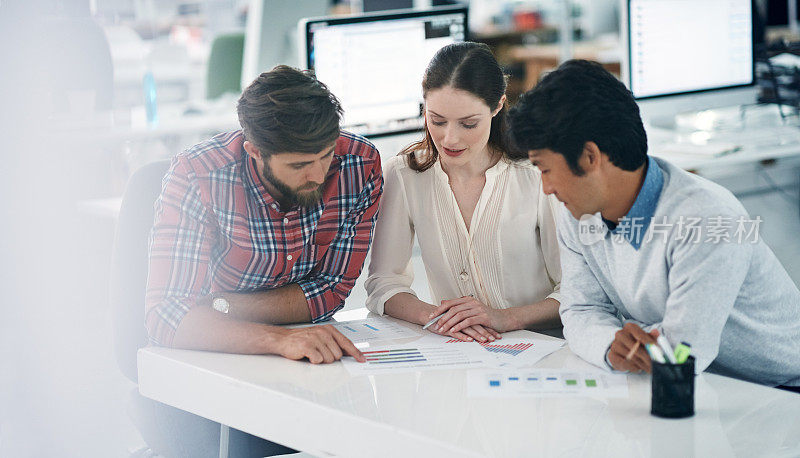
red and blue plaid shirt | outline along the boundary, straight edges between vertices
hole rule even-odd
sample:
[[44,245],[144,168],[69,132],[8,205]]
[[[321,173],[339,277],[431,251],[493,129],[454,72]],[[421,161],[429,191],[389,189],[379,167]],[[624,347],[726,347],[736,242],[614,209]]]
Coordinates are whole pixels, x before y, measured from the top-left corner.
[[254,162],[243,149],[244,138],[241,131],[218,135],[176,156],[163,182],[162,192],[155,205],[156,215],[150,239],[150,259],[146,301],[146,326],[152,343],[171,346],[175,330],[199,297],[215,292],[232,291],[242,292],[276,288],[295,283],[304,291],[313,322],[326,320],[343,305],[362,269],[376,222],[383,182],[378,152],[369,142],[345,131],[337,140],[333,159],[324,184],[322,200],[314,206],[283,209],[269,194],[258,176]]

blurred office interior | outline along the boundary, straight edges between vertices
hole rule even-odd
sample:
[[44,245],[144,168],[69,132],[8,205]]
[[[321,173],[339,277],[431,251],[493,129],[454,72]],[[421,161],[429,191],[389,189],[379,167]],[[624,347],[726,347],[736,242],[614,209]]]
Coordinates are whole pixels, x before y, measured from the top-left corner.
[[[307,39],[300,19],[327,16],[345,18],[356,15],[467,8],[467,21],[452,35],[491,45],[509,78],[508,97],[511,104],[549,70],[571,57],[596,60],[625,81],[632,67],[630,29],[637,24],[629,9],[636,0],[348,0],[47,0],[33,1],[0,0],[0,129],[6,146],[0,160],[2,196],[3,316],[0,326],[0,456],[128,457],[147,447],[128,415],[128,393],[136,387],[118,368],[114,350],[114,328],[109,286],[119,206],[130,176],[146,164],[163,160],[212,135],[239,128],[234,106],[243,85],[276,64],[308,66]],[[689,106],[671,111],[646,104],[673,100],[650,94],[642,97],[643,114],[656,113],[647,122],[651,141],[688,168],[733,190],[753,217],[761,217],[761,234],[796,282],[800,282],[800,200],[798,189],[800,151],[800,38],[797,1],[756,0],[752,18],[752,47],[746,57],[753,74],[731,84],[739,93],[719,92],[714,99],[693,100]],[[417,116],[386,120],[382,128],[354,122],[353,129],[370,137],[386,159],[420,136]],[[687,75],[681,50],[673,50],[662,68]],[[346,309],[364,307],[363,276],[346,302]],[[425,297],[424,271],[417,252],[415,288]],[[742,161],[728,154],[744,147],[764,154]],[[731,36],[709,28],[706,40],[726,42]],[[399,87],[418,88],[419,80],[381,81]],[[702,68],[688,75],[689,80],[703,80]],[[713,8],[697,21],[712,23]],[[672,24],[677,43],[683,24]],[[702,87],[675,94],[708,92]]]

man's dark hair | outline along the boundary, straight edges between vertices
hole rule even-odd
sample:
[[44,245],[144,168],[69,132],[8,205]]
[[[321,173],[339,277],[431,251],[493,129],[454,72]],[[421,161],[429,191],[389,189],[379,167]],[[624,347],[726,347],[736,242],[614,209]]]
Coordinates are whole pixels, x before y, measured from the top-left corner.
[[238,101],[237,108],[239,121],[243,129],[245,139],[254,144],[264,156],[279,153],[293,152],[317,154],[339,137],[340,119],[343,111],[337,98],[309,71],[301,71],[285,65],[281,65],[263,73],[245,89]]
[[578,164],[585,142],[593,141],[615,166],[628,171],[636,170],[645,163],[647,156],[647,138],[637,105],[631,93],[625,86],[598,63],[582,60],[570,60],[546,76],[531,90],[525,93],[511,110],[509,116],[511,135],[516,147],[523,151],[546,149],[562,155],[574,174],[581,175],[585,173]]

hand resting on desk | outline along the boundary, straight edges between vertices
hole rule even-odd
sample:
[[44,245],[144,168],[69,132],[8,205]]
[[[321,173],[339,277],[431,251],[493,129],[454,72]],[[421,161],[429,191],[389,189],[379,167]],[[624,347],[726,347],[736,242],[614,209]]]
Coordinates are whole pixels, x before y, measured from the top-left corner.
[[281,356],[295,360],[306,358],[313,364],[330,363],[340,360],[344,354],[352,356],[359,362],[364,362],[365,358],[352,342],[331,325],[323,325],[297,329],[288,329],[278,344],[278,351]]
[[245,321],[217,311],[210,307],[196,306],[187,313],[180,323],[171,346],[186,349],[247,354],[274,354],[297,360],[305,358],[315,364],[332,362],[338,360],[345,354],[351,355],[360,362],[365,362],[363,355],[348,339],[332,326],[328,325],[294,329],[289,329],[269,324]]
[[492,329],[478,324],[475,325],[462,327],[459,331],[454,331],[450,330],[446,331],[440,331],[436,329],[437,324],[430,326],[427,330],[439,335],[448,336],[464,341],[469,341],[490,342],[502,338],[499,333]]
[[480,333],[476,340],[485,341],[491,341],[502,338],[498,331],[503,332],[507,327],[504,322],[502,311],[493,309],[483,304],[470,295],[464,297],[442,301],[440,306],[435,308],[430,315],[430,319],[443,313],[445,314],[435,323],[429,329],[435,332],[443,334],[453,334],[462,333],[471,328],[477,328],[486,329],[486,333]]
[[[420,300],[413,294],[403,292],[393,295],[385,304],[385,313],[391,316],[407,321],[423,325],[430,321],[433,317],[443,312],[436,312],[437,308],[431,304]],[[481,325],[469,326],[464,327],[458,331],[441,332],[434,329],[438,326],[431,325],[428,330],[437,334],[448,336],[464,341],[470,341],[474,340],[482,342],[486,342],[499,338],[499,334],[495,330],[487,328]]]
[[536,303],[503,309],[495,309],[470,296],[455,299],[442,301],[441,305],[431,313],[430,318],[445,313],[432,327],[440,328],[442,333],[455,333],[462,332],[470,327],[479,326],[491,330],[493,339],[501,338],[499,333],[522,329],[550,329],[560,326],[560,318],[558,314],[559,302],[552,298],[547,298]]

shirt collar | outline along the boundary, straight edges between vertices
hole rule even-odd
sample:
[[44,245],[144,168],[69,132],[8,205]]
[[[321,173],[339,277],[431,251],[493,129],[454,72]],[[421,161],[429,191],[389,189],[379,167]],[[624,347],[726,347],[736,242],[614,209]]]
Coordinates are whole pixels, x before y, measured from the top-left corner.
[[623,237],[637,250],[640,248],[643,237],[648,228],[653,216],[662,191],[664,180],[662,171],[657,163],[652,157],[648,156],[647,169],[643,184],[634,203],[627,214],[622,218],[617,226],[610,232]]
[[[492,179],[499,175],[507,169],[510,165],[509,161],[502,157],[498,162],[488,169],[486,171],[484,176],[488,179]],[[434,172],[439,179],[449,184],[449,179],[448,175],[444,171],[441,165],[441,161],[437,160],[433,165]]]

